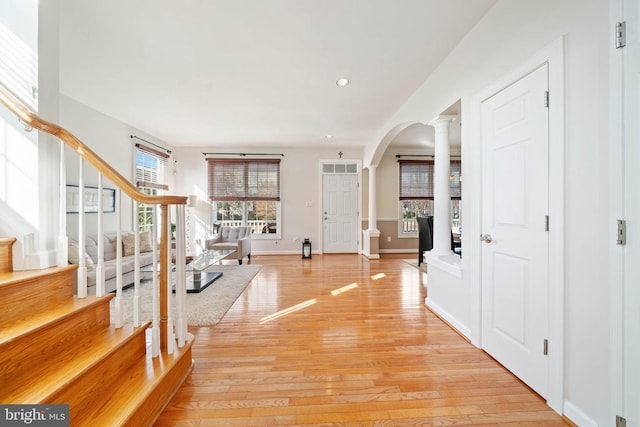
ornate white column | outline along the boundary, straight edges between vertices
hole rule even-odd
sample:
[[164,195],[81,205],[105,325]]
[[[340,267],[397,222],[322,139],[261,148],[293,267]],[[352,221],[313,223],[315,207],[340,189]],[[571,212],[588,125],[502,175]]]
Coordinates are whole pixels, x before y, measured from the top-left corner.
[[377,221],[376,174],[377,165],[369,165],[369,195],[368,218],[368,229],[363,231],[363,253],[370,259],[379,259],[379,240],[380,232],[377,228]]
[[449,255],[453,253],[451,249],[450,198],[450,153],[449,130],[450,123],[455,119],[455,116],[445,115],[440,115],[428,124],[435,128],[434,174],[433,178],[434,200],[434,213],[433,246],[432,253],[439,256]]

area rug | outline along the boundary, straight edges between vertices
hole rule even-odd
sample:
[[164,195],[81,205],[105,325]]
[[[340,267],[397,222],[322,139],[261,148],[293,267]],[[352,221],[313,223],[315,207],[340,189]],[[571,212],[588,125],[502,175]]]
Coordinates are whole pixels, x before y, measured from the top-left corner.
[[[186,303],[187,325],[192,326],[208,326],[217,324],[262,267],[258,265],[219,265],[209,268],[213,271],[221,271],[223,275],[200,293],[193,293],[187,294]],[[152,297],[152,281],[142,281],[140,285],[141,307],[141,321],[152,321],[152,309],[151,305]],[[121,303],[124,323],[133,323],[133,299],[134,289],[131,287],[124,290]],[[111,299],[111,322],[114,323],[113,310],[115,303],[115,299]],[[175,298],[171,299],[175,307]]]
[[419,267],[418,264],[418,260],[416,259],[403,259],[403,261],[421,270],[422,272],[427,273],[427,265],[424,261]]

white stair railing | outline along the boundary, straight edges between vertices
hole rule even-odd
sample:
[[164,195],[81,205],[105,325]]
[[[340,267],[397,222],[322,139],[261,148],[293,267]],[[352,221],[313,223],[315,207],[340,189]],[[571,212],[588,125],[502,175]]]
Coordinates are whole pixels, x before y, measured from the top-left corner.
[[85,218],[84,178],[84,161],[82,157],[79,157],[79,170],[78,183],[79,187],[78,196],[78,257],[77,284],[77,294],[79,298],[83,298],[87,296],[87,271],[85,257],[86,240],[85,235],[85,228],[84,224]]
[[100,196],[98,202],[98,221],[97,228],[98,226],[97,235],[98,239],[96,272],[96,296],[105,296],[105,282],[104,259],[104,200],[101,196],[103,192],[103,176],[100,172],[98,175],[98,193]]
[[187,328],[186,311],[186,266],[185,262],[186,258],[185,249],[185,205],[178,205],[176,208],[176,219],[177,223],[176,232],[176,251],[175,255],[176,275],[176,331],[178,343],[178,347],[183,347],[186,341]]
[[[140,314],[141,310],[140,289],[140,234],[139,227],[134,226],[134,252],[135,256],[134,261],[134,284],[133,307],[133,325],[137,327],[141,325],[141,321]],[[138,209],[138,201],[133,201],[134,214],[134,218],[136,217]]]
[[58,246],[57,250],[58,254],[57,265],[61,267],[68,264],[68,240],[66,222],[66,178],[65,149],[65,145],[63,141],[59,141],[60,152],[59,190],[59,219],[58,242]]
[[[98,249],[96,275],[96,297],[105,294],[104,239],[104,207],[102,203],[103,177],[107,179],[116,187],[117,277],[114,315],[116,327],[122,327],[122,316],[123,274],[122,269],[122,192],[133,201],[152,205],[157,218],[162,220],[160,249],[161,255],[157,255],[158,243],[153,238],[153,266],[160,265],[159,274],[152,274],[153,297],[152,302],[153,319],[151,352],[155,357],[162,352],[172,353],[178,344],[183,345],[186,335],[185,304],[186,282],[184,262],[185,246],[184,207],[187,202],[187,196],[153,196],[142,193],[126,178],[105,162],[86,145],[68,131],[56,124],[45,121],[32,111],[29,105],[0,83],[0,101],[24,126],[26,131],[34,129],[55,136],[60,140],[59,179],[59,195],[60,215],[57,245],[58,252],[56,263],[62,266],[67,264],[68,241],[66,224],[67,216],[66,190],[69,179],[66,175],[65,158],[68,146],[79,158],[78,185],[78,251],[77,296],[84,299],[89,293],[87,288],[85,194],[84,162],[88,163],[98,174],[98,214],[97,219]],[[176,206],[179,231],[176,252],[179,267],[175,279],[178,301],[174,314],[171,303],[172,298],[171,257],[168,241],[170,234],[170,223],[169,206]],[[138,259],[136,266],[134,293],[138,302],[140,295],[140,267]],[[132,315],[135,324],[140,324],[140,304],[136,303]],[[136,259],[140,254],[139,234],[136,233],[135,252]],[[174,318],[180,326],[174,328]],[[154,223],[154,237],[157,229]],[[159,205],[161,215],[157,215]],[[166,321],[166,329],[161,328]]]
[[[159,281],[159,277],[156,273],[156,267],[159,263],[157,238],[152,239],[152,264],[153,268],[152,281],[152,340],[151,351],[153,357],[157,357],[160,352],[160,302]],[[152,236],[157,236],[157,225],[159,217],[156,204],[153,207],[153,216],[154,220],[152,224]]]

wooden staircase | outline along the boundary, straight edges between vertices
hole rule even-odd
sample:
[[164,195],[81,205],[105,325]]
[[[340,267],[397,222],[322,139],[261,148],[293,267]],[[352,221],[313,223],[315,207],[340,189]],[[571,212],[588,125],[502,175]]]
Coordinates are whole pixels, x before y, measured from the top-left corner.
[[151,323],[136,328],[129,326],[117,329],[110,322],[109,306],[114,294],[101,297],[90,296],[80,299],[73,295],[73,278],[77,265],[38,270],[13,272],[11,247],[16,240],[12,238],[0,238],[0,401],[4,404],[28,404],[45,403],[70,405],[70,421],[72,426],[151,426],[191,371],[193,335],[188,334],[187,344],[172,355],[161,352],[160,357],[152,358],[147,350],[146,332]]

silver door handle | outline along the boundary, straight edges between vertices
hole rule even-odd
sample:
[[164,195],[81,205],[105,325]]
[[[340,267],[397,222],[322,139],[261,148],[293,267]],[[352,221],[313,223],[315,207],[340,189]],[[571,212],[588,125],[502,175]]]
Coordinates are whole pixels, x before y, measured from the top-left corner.
[[485,242],[486,243],[491,243],[492,241],[492,236],[489,234],[482,234],[480,240]]

